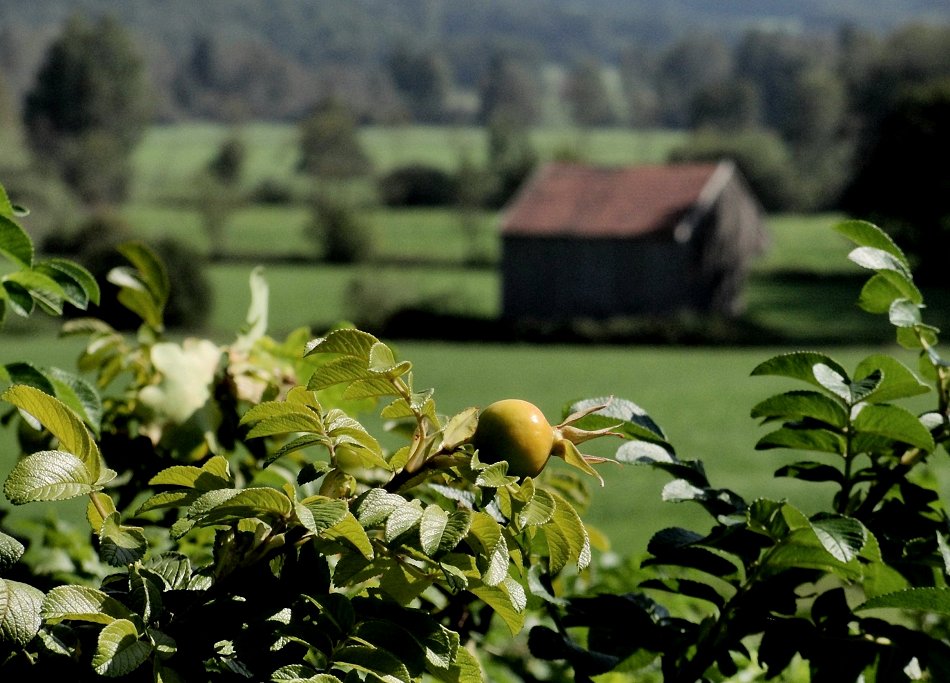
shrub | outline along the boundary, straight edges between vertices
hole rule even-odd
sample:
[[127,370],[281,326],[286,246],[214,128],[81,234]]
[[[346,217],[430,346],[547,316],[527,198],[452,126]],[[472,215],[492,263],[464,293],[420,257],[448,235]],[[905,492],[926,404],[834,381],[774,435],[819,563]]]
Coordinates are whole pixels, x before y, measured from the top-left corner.
[[[24,453],[4,479],[4,494],[15,506],[86,498],[87,537],[54,520],[40,536],[56,555],[25,554],[27,540],[0,532],[0,673],[7,679],[209,681],[248,680],[336,682],[436,680],[457,683],[503,678],[589,681],[607,672],[680,681],[770,678],[805,667],[813,680],[946,680],[950,676],[948,519],[930,463],[950,439],[950,366],[937,351],[938,332],[922,320],[923,301],[902,251],[872,224],[851,220],[838,229],[857,245],[850,258],[872,273],[859,298],[864,310],[888,314],[901,346],[918,354],[918,373],[890,355],[874,352],[850,372],[824,353],[800,350],[766,359],[751,372],[804,384],[759,402],[750,413],[770,429],[756,444],[760,450],[791,449],[797,459],[776,472],[831,493],[823,509],[809,516],[786,501],[752,498],[713,486],[701,462],[680,457],[659,426],[637,404],[618,398],[573,401],[556,427],[519,401],[516,414],[531,421],[529,446],[543,445],[572,468],[543,468],[538,476],[512,476],[504,453],[480,460],[480,411],[473,406],[451,416],[439,413],[432,390],[415,386],[411,364],[368,332],[342,326],[315,338],[304,328],[279,341],[267,336],[267,284],[255,270],[246,324],[230,344],[162,336],[169,281],[160,259],[141,243],[119,246],[128,263],[109,272],[122,304],[142,320],[135,336],[125,336],[99,319],[68,321],[63,332],[88,337],[75,372],[18,362],[2,365],[5,401]],[[666,501],[695,503],[710,517],[700,530],[662,528],[651,540],[645,562],[590,572],[593,540],[580,517],[589,495],[579,474],[600,478],[595,465],[609,459],[658,469],[673,477],[661,494]],[[9,271],[2,279],[5,306],[21,315],[95,303],[99,291],[88,270],[65,260],[35,261],[17,210],[0,191],[0,237]],[[399,446],[387,450],[357,418],[377,403]],[[598,438],[620,438],[614,458],[584,456],[577,445]],[[523,433],[503,423],[487,443],[521,449]],[[934,407],[916,414],[899,403],[932,392]],[[531,659],[512,637],[528,627]]]
[[450,174],[438,168],[417,164],[395,169],[384,176],[379,180],[379,190],[381,201],[388,206],[444,206],[456,203],[458,195],[458,181]]

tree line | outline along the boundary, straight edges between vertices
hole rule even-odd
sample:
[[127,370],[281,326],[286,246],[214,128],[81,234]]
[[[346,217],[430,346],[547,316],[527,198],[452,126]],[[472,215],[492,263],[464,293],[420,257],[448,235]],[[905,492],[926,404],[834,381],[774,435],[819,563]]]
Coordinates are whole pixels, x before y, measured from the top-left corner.
[[[368,170],[352,142],[315,139],[313,120],[323,115],[324,129],[315,135],[346,136],[354,125],[375,121],[486,125],[507,149],[493,151],[497,158],[517,149],[522,168],[534,157],[523,149],[524,130],[557,120],[582,128],[612,126],[681,128],[693,131],[689,142],[674,154],[674,160],[733,157],[768,210],[850,209],[904,229],[910,249],[932,242],[913,236],[913,226],[941,226],[944,213],[932,195],[918,188],[943,187],[938,164],[925,163],[945,142],[939,121],[950,91],[950,25],[911,24],[882,34],[847,26],[829,34],[749,29],[732,42],[711,33],[690,34],[659,49],[629,44],[611,64],[590,53],[556,65],[543,61],[530,50],[502,44],[473,60],[482,63],[477,77],[462,77],[449,49],[426,40],[393,42],[372,68],[341,62],[332,73],[310,71],[281,55],[275,46],[207,34],[196,35],[182,57],[157,84],[142,47],[118,21],[109,17],[92,21],[73,16],[48,47],[22,99],[0,69],[0,124],[8,129],[22,124],[31,147],[87,200],[122,198],[129,177],[128,158],[147,125],[175,110],[181,115],[226,121],[283,118],[300,122],[303,150],[301,170],[313,174],[347,175]],[[912,191],[916,201],[884,191],[893,172]],[[893,142],[896,132],[914,139],[913,155],[909,146]],[[328,108],[343,108],[329,124],[324,114]]]

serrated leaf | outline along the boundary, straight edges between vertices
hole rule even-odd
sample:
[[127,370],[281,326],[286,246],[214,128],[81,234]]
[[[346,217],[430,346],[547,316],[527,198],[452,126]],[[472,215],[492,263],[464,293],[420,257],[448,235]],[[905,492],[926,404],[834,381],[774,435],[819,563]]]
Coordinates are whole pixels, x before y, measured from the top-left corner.
[[836,225],[835,230],[859,246],[875,248],[887,252],[903,264],[909,267],[909,262],[901,250],[887,234],[877,226],[869,222],[860,220],[847,220]]
[[62,311],[62,305],[67,296],[60,284],[47,275],[37,270],[20,270],[4,276],[4,284],[14,283],[25,289],[38,304],[45,307],[47,311],[59,315]]
[[816,516],[811,521],[811,526],[822,546],[836,559],[843,563],[847,563],[858,556],[863,548],[869,533],[862,523],[855,519],[837,515]]
[[873,247],[859,247],[852,250],[848,255],[849,260],[862,267],[871,270],[878,271],[891,270],[907,276],[911,275],[906,263],[902,261],[897,257],[885,250]]
[[926,612],[945,615],[950,615],[950,589],[944,588],[911,588],[909,589],[880,595],[870,599],[855,608],[855,611],[862,611],[871,609],[892,608]]
[[472,517],[469,536],[474,538],[480,548],[480,567],[482,571],[482,582],[487,586],[494,586],[498,584],[506,577],[509,560],[508,548],[500,526],[490,515],[484,512],[476,512]]
[[0,397],[31,415],[47,428],[60,442],[61,447],[82,461],[91,479],[95,480],[99,478],[101,466],[101,458],[98,448],[91,434],[77,415],[59,400],[33,387],[22,385],[16,385],[7,389]]
[[909,444],[930,452],[935,449],[935,443],[932,435],[919,418],[900,406],[890,405],[869,404],[861,407],[853,422],[855,430],[860,433],[866,433]]
[[430,504],[425,509],[419,523],[419,534],[421,549],[428,555],[432,555],[440,549],[442,538],[449,521],[449,514],[436,504]]
[[757,404],[751,411],[751,418],[763,418],[767,421],[776,419],[791,420],[800,420],[804,418],[809,418],[820,421],[835,427],[842,428],[846,426],[848,421],[848,414],[840,403],[818,392],[803,390],[788,392],[770,397]]
[[523,527],[544,525],[552,519],[557,508],[557,504],[553,495],[544,489],[536,489],[531,497],[522,509],[518,514],[518,519],[519,525]]
[[881,380],[873,391],[865,396],[865,400],[872,398],[877,402],[889,401],[900,398],[905,398],[927,393],[931,390],[929,386],[921,381],[909,368],[892,356],[885,354],[872,354],[861,361],[856,368],[854,373],[856,377],[863,377],[871,374],[876,370],[881,373]]
[[175,552],[167,552],[146,562],[145,566],[151,574],[160,577],[168,588],[174,590],[184,589],[188,586],[192,576],[192,571],[190,559],[186,555]]
[[307,343],[305,350],[305,356],[317,353],[339,354],[359,358],[368,362],[370,349],[380,341],[371,334],[351,328],[346,328],[332,331],[324,337],[318,338]]
[[420,501],[414,500],[395,508],[387,518],[385,528],[385,538],[387,542],[391,542],[399,536],[416,526],[420,521],[424,513]]
[[862,288],[857,304],[864,310],[870,313],[877,314],[887,313],[890,309],[893,302],[899,299],[905,299],[917,304],[923,303],[923,297],[919,290],[907,276],[891,270],[877,272],[869,278]]
[[822,429],[801,429],[781,428],[764,436],[756,443],[755,448],[759,450],[778,448],[784,448],[824,452],[838,454],[844,453],[845,441],[841,435]]
[[376,342],[370,349],[368,359],[368,368],[372,373],[382,375],[389,379],[393,379],[407,373],[411,368],[411,363],[408,361],[397,362],[394,354],[391,348],[382,342]]
[[832,371],[844,381],[848,379],[848,374],[842,366],[826,355],[816,352],[800,351],[778,355],[764,361],[754,368],[750,375],[755,376],[769,375],[786,377],[806,382],[823,389],[827,388],[815,375],[814,369],[816,365],[822,365]]
[[595,430],[609,427],[632,438],[666,442],[666,437],[663,431],[643,408],[629,400],[612,397],[598,397],[575,402],[565,412],[581,413],[597,406],[606,406],[573,422],[577,428]]
[[505,623],[513,635],[519,633],[524,626],[525,618],[524,608],[519,594],[513,599],[505,582],[498,585],[488,586],[474,586],[469,589],[472,593],[491,607]]
[[[579,570],[587,567],[591,559],[591,551],[590,540],[587,530],[573,506],[566,499],[554,493],[550,493],[556,502],[556,508],[551,520],[541,527],[545,532],[549,547],[549,565],[551,573],[557,573],[569,562],[574,562]],[[551,550],[554,539],[553,551]]]
[[345,388],[342,397],[346,400],[355,400],[369,398],[375,398],[383,396],[392,396],[399,395],[399,391],[395,387],[390,380],[382,378],[372,378],[374,379],[359,380],[355,381]]
[[314,371],[309,380],[307,386],[308,390],[321,390],[342,383],[347,383],[362,379],[367,379],[373,377],[367,366],[367,361],[361,357],[343,356],[331,360],[323,364]]
[[118,513],[112,513],[105,520],[99,532],[100,542],[100,554],[105,562],[116,567],[128,565],[144,557],[148,547],[144,531],[141,527],[126,526],[120,523]]
[[116,248],[135,268],[141,281],[144,285],[151,298],[155,301],[159,308],[163,308],[167,301],[170,289],[170,285],[167,272],[162,261],[152,249],[143,242],[135,241],[121,244]]
[[0,252],[17,266],[24,268],[31,268],[34,252],[33,245],[29,236],[18,223],[12,219],[12,206],[11,214],[0,214]]
[[396,509],[407,504],[407,500],[398,494],[388,492],[379,488],[369,490],[359,501],[356,508],[356,514],[360,523],[367,527],[371,527],[383,523],[390,514]]
[[25,551],[25,547],[16,539],[0,531],[0,570],[6,569],[14,564],[21,558]]
[[921,310],[922,306],[905,299],[894,300],[888,310],[889,322],[896,327],[901,328],[913,328],[922,323]]
[[287,519],[294,511],[292,500],[283,491],[268,487],[252,487],[245,489],[220,489],[209,491],[197,499],[187,512],[187,517],[199,526],[204,526],[227,523],[253,518],[264,520]]
[[73,585],[54,586],[46,595],[43,601],[41,614],[44,621],[55,623],[65,620],[76,620],[103,624],[107,624],[118,619],[132,619],[133,615],[122,603],[99,590],[83,586]]
[[10,502],[19,505],[31,502],[65,500],[93,492],[98,488],[98,480],[90,474],[85,463],[70,453],[63,451],[39,451],[18,461],[4,483],[4,493]]
[[44,597],[42,592],[30,585],[15,581],[0,578],[0,643],[25,646],[35,637],[41,625],[41,607]]
[[406,666],[393,655],[383,650],[362,646],[345,646],[334,652],[334,663],[371,674],[385,683],[411,683],[411,678]]
[[163,609],[162,592],[164,578],[154,572],[141,569],[137,566],[130,566],[129,571],[129,594],[133,607],[146,623],[150,622],[161,614]]
[[35,309],[35,301],[28,290],[15,282],[0,279],[0,285],[2,285],[2,291],[0,291],[0,300],[5,303],[4,314],[5,316],[7,306],[16,314],[22,317],[29,317]]
[[199,491],[207,491],[228,487],[230,483],[229,465],[227,460],[222,456],[214,456],[200,467],[190,466],[172,466],[161,471],[152,477],[148,483],[153,486],[166,485],[193,488]]
[[285,665],[272,674],[269,680],[273,683],[342,683],[338,677],[328,674],[320,674],[308,666],[300,664]]
[[295,506],[298,518],[305,527],[314,534],[318,534],[344,520],[348,512],[345,501],[321,496],[311,496],[299,502]]
[[97,648],[92,659],[92,666],[98,674],[110,677],[120,677],[125,676],[133,671],[146,661],[151,654],[153,647],[150,642],[140,639],[137,629],[131,621],[121,619],[110,623],[100,631],[97,644]]
[[476,428],[479,409],[476,407],[470,407],[452,416],[448,421],[442,431],[442,449],[448,451],[453,450],[462,444],[470,440],[474,434]]
[[374,556],[372,544],[363,527],[357,519],[348,511],[343,519],[335,525],[324,531],[323,537],[335,540],[345,540],[351,544],[367,559],[371,560]]

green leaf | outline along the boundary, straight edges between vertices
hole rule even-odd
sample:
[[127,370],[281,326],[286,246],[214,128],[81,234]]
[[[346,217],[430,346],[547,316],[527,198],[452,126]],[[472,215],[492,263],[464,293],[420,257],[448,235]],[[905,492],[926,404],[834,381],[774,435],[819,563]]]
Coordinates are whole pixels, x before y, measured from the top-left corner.
[[151,297],[157,305],[159,310],[163,308],[167,302],[170,289],[170,285],[167,272],[161,260],[154,251],[143,242],[134,241],[119,245],[118,250],[135,268],[142,283]]
[[332,331],[324,337],[314,339],[307,344],[304,355],[308,356],[316,353],[340,354],[344,356],[351,356],[368,362],[370,350],[379,340],[371,334],[351,328],[346,328]]
[[518,524],[523,527],[530,526],[540,526],[545,524],[553,518],[557,507],[556,501],[553,495],[544,489],[536,489],[531,497],[522,509],[518,514]]
[[11,503],[19,505],[31,502],[44,501],[64,500],[91,493],[99,488],[97,479],[89,472],[84,462],[70,453],[63,451],[40,451],[18,461],[4,483],[4,493]]
[[385,538],[387,542],[391,542],[420,523],[424,513],[422,507],[421,501],[417,500],[413,500],[395,509],[387,518],[385,529]]
[[368,366],[370,371],[375,374],[382,375],[386,378],[391,380],[403,375],[411,369],[411,363],[408,361],[397,362],[394,354],[391,348],[382,342],[376,342],[370,349],[368,361]]
[[93,385],[84,378],[72,373],[53,367],[42,370],[53,383],[56,397],[72,410],[91,428],[97,433],[100,429],[103,410],[101,397]]
[[872,398],[877,402],[881,402],[910,397],[926,393],[931,390],[929,386],[921,381],[912,371],[894,357],[886,354],[873,354],[863,359],[856,368],[854,373],[856,377],[865,377],[877,370],[882,374],[882,378],[875,389],[865,397],[865,401]]
[[470,440],[474,434],[476,428],[479,409],[476,407],[469,407],[450,418],[442,431],[442,450],[451,451]]
[[909,268],[909,262],[901,250],[887,234],[877,226],[867,221],[855,220],[848,220],[835,225],[835,230],[859,246],[870,247],[887,252],[905,266]]
[[929,452],[935,449],[934,440],[930,432],[917,417],[902,407],[891,405],[870,404],[862,406],[854,420],[854,427],[858,433],[872,434],[915,446]]
[[82,461],[92,481],[99,478],[101,466],[99,450],[92,436],[79,417],[63,403],[57,399],[33,387],[22,385],[16,385],[6,390],[0,397],[32,416],[46,427],[60,442],[62,448]]
[[351,544],[368,560],[373,559],[374,555],[372,544],[363,527],[357,519],[348,511],[343,519],[333,526],[323,532],[322,536],[334,540],[345,540]]
[[305,665],[297,664],[283,666],[272,674],[269,680],[273,683],[342,683],[338,677],[328,674],[320,674]]
[[48,592],[43,601],[41,614],[44,621],[55,623],[65,620],[74,620],[104,624],[108,624],[118,619],[133,619],[133,615],[122,603],[103,592],[89,587],[74,585],[55,586]]
[[788,392],[767,398],[756,405],[751,412],[751,418],[763,418],[767,421],[778,419],[789,420],[800,420],[806,418],[810,418],[838,428],[844,428],[848,422],[848,413],[840,403],[819,392],[801,390]]
[[0,570],[6,569],[13,565],[21,558],[25,551],[25,547],[16,539],[0,531]]
[[345,501],[322,496],[311,496],[296,504],[295,508],[298,518],[305,527],[314,534],[319,534],[343,521],[348,512]]
[[492,608],[505,623],[513,635],[519,633],[523,627],[525,622],[524,603],[521,598],[523,594],[513,596],[509,591],[509,584],[504,583],[498,585],[490,586],[472,586],[469,590],[480,599]]
[[878,272],[868,279],[861,291],[858,302],[859,306],[868,313],[881,314],[889,312],[894,301],[901,299],[908,300],[915,304],[923,304],[923,297],[919,290],[909,278],[902,274],[891,270]]
[[218,489],[207,492],[198,498],[189,509],[186,516],[198,526],[207,526],[234,522],[250,518],[265,520],[286,519],[294,513],[293,503],[284,491],[268,487],[252,487],[244,489]]
[[845,448],[845,440],[841,435],[824,429],[795,429],[783,427],[764,436],[756,443],[755,448],[761,450],[776,448],[785,448],[841,454]]
[[364,358],[349,356],[344,356],[328,361],[315,370],[306,387],[310,390],[319,390],[342,383],[347,383],[362,379],[367,379],[373,377],[367,366],[367,362]]
[[823,515],[812,518],[811,526],[822,546],[836,559],[843,563],[849,562],[857,557],[863,548],[868,537],[868,531],[861,522],[855,519],[838,515]]
[[9,274],[4,277],[4,285],[15,284],[28,291],[29,295],[48,312],[57,315],[62,313],[62,306],[67,294],[55,280],[39,271],[35,270],[21,270]]
[[129,596],[132,601],[132,605],[135,610],[143,619],[147,623],[161,615],[163,607],[162,590],[166,582],[162,575],[136,566],[129,567]]
[[862,611],[871,609],[892,608],[926,612],[945,615],[950,615],[950,589],[944,588],[910,588],[910,589],[894,592],[874,597],[855,607],[855,611]]
[[549,546],[549,568],[552,574],[560,571],[569,562],[574,562],[580,571],[589,565],[591,558],[591,551],[590,540],[587,530],[573,506],[564,498],[552,492],[551,494],[557,505],[551,520],[542,526]]
[[393,655],[383,650],[362,646],[345,646],[334,653],[334,663],[371,674],[385,683],[411,683],[411,678],[406,666]]
[[436,504],[430,504],[425,509],[419,523],[419,534],[421,549],[428,555],[433,555],[441,548],[443,535],[449,522],[449,514]]
[[[837,376],[842,384],[849,382],[846,370],[831,358],[821,353],[803,351],[783,354],[771,358],[759,364],[752,372],[752,376],[770,375],[786,377],[806,382],[823,389],[829,389],[816,375],[815,370],[816,366],[823,366],[822,374],[830,375],[829,370]],[[843,398],[849,398],[850,394],[843,395],[837,391],[832,392]],[[824,377],[826,383],[829,377]]]
[[57,258],[44,261],[35,265],[34,270],[48,277],[57,283],[63,291],[65,300],[77,308],[84,311],[90,303],[98,304],[100,299],[100,291],[96,281],[89,271],[80,265],[64,259]]
[[887,251],[873,247],[858,247],[850,252],[848,256],[849,260],[862,267],[870,270],[879,271],[891,270],[909,277],[910,273],[906,263]]
[[574,425],[579,428],[593,430],[610,427],[616,431],[631,438],[665,442],[666,437],[662,430],[643,408],[628,400],[611,397],[598,397],[575,402],[568,407],[565,412],[572,413],[580,413],[600,405],[607,406],[578,420]]
[[447,683],[481,683],[486,679],[482,671],[477,658],[465,648],[459,647],[457,651],[455,658],[451,666],[447,672],[434,672],[438,679]]
[[397,494],[388,492],[379,488],[374,488],[366,492],[356,505],[356,514],[359,522],[366,527],[371,527],[383,523],[393,511],[407,503],[406,499]]
[[491,516],[484,512],[476,512],[472,517],[469,535],[477,544],[480,549],[479,557],[483,583],[488,586],[494,586],[500,583],[507,575],[509,559],[508,548],[500,526]]
[[0,578],[0,644],[11,644],[15,646],[26,646],[36,635],[41,625],[41,607],[44,597],[43,593],[32,586],[15,581]]
[[905,299],[898,299],[893,301],[888,311],[890,323],[896,327],[901,328],[913,328],[922,323],[921,306]]
[[104,561],[111,565],[116,567],[128,565],[141,559],[146,553],[148,546],[144,531],[141,527],[133,527],[120,524],[118,513],[112,513],[105,520],[99,532],[100,540],[100,553]]
[[120,619],[107,625],[100,631],[96,650],[92,659],[92,666],[98,674],[110,677],[122,677],[132,672],[147,660],[152,653],[153,647],[150,642],[140,639],[137,629],[131,621]]
[[[19,267],[28,268],[32,266],[34,250],[31,239],[21,226],[12,219],[11,214],[0,213],[0,253]],[[10,212],[12,213],[12,206]]]
[[223,456],[214,456],[200,467],[179,465],[166,468],[152,477],[148,483],[153,486],[166,485],[187,487],[202,491],[208,491],[228,487],[230,483],[229,463]]

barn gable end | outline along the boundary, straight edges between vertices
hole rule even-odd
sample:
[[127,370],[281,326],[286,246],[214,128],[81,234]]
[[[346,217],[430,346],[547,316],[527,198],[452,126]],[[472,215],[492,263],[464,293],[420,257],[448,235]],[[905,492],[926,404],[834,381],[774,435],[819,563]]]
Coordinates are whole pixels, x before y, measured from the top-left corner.
[[732,162],[692,164],[614,168],[571,164],[551,164],[540,168],[504,211],[501,223],[503,314],[508,319],[560,320],[644,315],[669,316],[685,310],[733,315],[742,310],[741,294],[750,260],[765,247],[762,210]]

